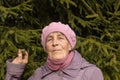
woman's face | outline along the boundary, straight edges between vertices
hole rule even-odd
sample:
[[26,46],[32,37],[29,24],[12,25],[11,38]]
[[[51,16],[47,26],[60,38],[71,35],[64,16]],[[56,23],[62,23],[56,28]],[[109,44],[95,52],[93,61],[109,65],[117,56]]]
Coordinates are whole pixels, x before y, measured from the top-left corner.
[[66,57],[71,49],[71,46],[69,42],[65,36],[63,36],[65,35],[59,32],[52,32],[54,33],[50,33],[47,38],[46,41],[46,50],[48,54],[49,57],[54,60],[62,59]]

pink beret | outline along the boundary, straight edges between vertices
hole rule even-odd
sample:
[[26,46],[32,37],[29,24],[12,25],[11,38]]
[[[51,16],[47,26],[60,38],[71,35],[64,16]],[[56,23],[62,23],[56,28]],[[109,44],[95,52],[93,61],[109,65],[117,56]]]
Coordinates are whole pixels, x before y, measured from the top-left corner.
[[42,31],[41,39],[41,43],[45,51],[45,49],[46,39],[49,34],[53,32],[57,32],[55,31],[63,33],[66,37],[70,43],[72,47],[72,49],[75,47],[76,43],[76,37],[75,32],[71,29],[69,25],[65,24],[63,24],[60,22],[51,22],[49,25],[44,27]]

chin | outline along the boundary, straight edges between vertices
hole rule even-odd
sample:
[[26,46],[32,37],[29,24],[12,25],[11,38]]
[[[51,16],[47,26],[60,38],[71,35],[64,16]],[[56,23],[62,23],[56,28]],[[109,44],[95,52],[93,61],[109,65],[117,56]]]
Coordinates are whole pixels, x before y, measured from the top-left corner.
[[57,60],[64,59],[66,57],[55,57],[52,59]]

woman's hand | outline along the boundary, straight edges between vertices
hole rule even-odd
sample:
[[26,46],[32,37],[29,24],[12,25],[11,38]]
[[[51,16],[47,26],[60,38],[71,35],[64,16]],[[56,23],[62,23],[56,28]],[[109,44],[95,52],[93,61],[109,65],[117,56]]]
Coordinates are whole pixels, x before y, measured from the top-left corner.
[[28,62],[28,52],[22,49],[19,49],[17,55],[18,55],[12,62],[12,63],[17,64],[27,64]]

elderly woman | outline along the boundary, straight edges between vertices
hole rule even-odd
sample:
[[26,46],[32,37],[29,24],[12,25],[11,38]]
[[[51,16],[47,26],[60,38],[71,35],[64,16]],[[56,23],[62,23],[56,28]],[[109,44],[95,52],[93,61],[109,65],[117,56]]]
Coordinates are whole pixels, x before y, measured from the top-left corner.
[[[94,65],[88,62],[83,58],[82,57],[79,52],[77,52],[74,48],[76,44],[76,36],[73,30],[67,25],[60,22],[53,22],[51,23],[43,29],[42,33],[41,42],[44,49],[48,55],[46,62],[43,66],[39,67],[28,80],[103,80],[103,76],[101,70]],[[17,57],[13,60],[12,61],[10,60],[7,61],[7,66],[6,79],[4,80],[20,80],[20,78],[24,70],[25,66],[26,63],[27,65],[28,59],[28,53],[26,50],[24,56],[23,55],[22,50],[19,50],[18,53],[18,57]]]

